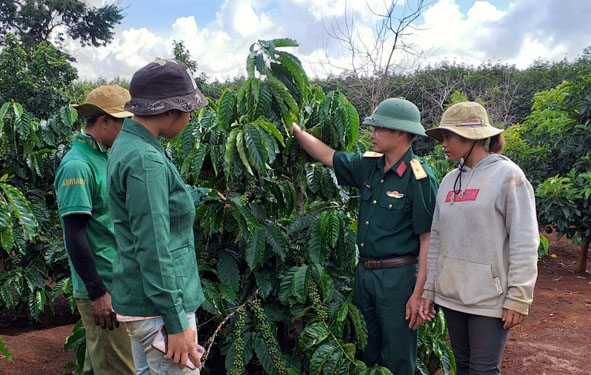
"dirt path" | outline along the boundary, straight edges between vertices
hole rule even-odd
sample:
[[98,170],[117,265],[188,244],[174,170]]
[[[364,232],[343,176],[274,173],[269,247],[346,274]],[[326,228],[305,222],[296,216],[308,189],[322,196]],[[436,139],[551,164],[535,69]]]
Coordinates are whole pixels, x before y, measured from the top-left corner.
[[504,356],[503,373],[509,375],[556,375],[560,374],[579,375],[586,375],[590,373],[588,356],[591,352],[591,276],[574,274],[576,259],[579,249],[565,240],[558,242],[551,240],[549,253],[556,254],[556,258],[546,257],[539,263],[539,274],[535,291],[534,301],[527,319],[522,325],[515,328],[510,337]]
[[[564,240],[557,242],[551,239],[550,254],[556,254],[557,258],[545,257],[539,264],[539,276],[536,286],[534,303],[526,321],[512,331],[504,357],[502,370],[504,375],[583,375],[590,374],[588,357],[591,353],[591,277],[578,275],[573,272],[579,248]],[[62,348],[66,337],[72,332],[72,324],[51,328],[25,331],[21,329],[8,328],[0,328],[0,334],[12,353],[15,363],[11,364],[0,358],[0,375],[46,375],[63,374],[64,364],[74,359],[73,353],[65,353]]]

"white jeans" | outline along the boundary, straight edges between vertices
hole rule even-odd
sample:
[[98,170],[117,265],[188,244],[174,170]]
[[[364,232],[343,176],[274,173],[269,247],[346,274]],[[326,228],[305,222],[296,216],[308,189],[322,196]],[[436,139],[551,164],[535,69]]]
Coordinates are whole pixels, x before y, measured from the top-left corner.
[[[131,340],[132,349],[134,362],[136,370],[136,375],[199,375],[199,369],[193,370],[186,367],[180,370],[179,365],[164,358],[164,354],[152,347],[151,344],[156,334],[164,323],[161,317],[125,323]],[[190,328],[197,332],[195,316],[194,312],[187,313]]]

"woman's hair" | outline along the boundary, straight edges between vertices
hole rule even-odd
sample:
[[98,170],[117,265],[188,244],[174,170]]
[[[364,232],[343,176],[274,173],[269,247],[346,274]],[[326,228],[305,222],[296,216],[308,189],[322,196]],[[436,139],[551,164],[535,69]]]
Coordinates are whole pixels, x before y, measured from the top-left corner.
[[490,138],[489,147],[488,145],[488,150],[490,153],[501,154],[505,146],[505,141],[503,136],[502,133],[494,136]]

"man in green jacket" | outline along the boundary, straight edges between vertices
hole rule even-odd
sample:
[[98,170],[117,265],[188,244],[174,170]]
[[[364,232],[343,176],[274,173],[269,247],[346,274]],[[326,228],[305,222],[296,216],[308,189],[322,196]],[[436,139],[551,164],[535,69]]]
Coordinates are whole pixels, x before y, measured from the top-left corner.
[[126,89],[116,86],[100,86],[89,93],[84,104],[75,106],[79,114],[86,118],[86,126],[82,132],[74,136],[71,150],[65,155],[58,168],[54,184],[71,270],[71,275],[76,303],[86,331],[86,355],[83,373],[99,375],[122,374],[135,374],[130,340],[125,328],[120,326],[115,313],[112,308],[110,291],[112,278],[112,267],[116,254],[116,246],[112,219],[108,209],[106,176],[107,170],[107,149],[111,147],[121,128],[124,118],[133,115],[122,108],[131,95]]
[[415,105],[403,99],[391,98],[381,102],[373,115],[363,120],[363,125],[373,127],[371,138],[374,152],[358,153],[337,152],[313,136],[300,129],[299,125],[293,124],[293,135],[307,153],[327,166],[334,168],[339,184],[358,187],[361,194],[357,243],[360,257],[354,281],[354,302],[364,315],[368,330],[368,343],[363,355],[364,362],[369,366],[377,364],[387,367],[396,375],[414,375],[417,350],[417,329],[424,322],[419,313],[419,306],[426,275],[426,254],[429,242],[429,236],[437,189],[437,182],[430,168],[422,163],[413,153],[411,143],[415,136],[426,136],[420,121],[420,113]]

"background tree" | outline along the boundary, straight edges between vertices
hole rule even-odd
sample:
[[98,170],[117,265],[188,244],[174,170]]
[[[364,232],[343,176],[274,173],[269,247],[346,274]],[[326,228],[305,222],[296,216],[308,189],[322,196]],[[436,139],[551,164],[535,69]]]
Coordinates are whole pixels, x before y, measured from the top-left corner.
[[408,37],[414,28],[413,24],[420,16],[428,4],[423,0],[383,2],[383,9],[374,9],[368,6],[371,13],[379,19],[373,27],[373,40],[369,41],[361,36],[356,29],[354,16],[345,13],[343,22],[336,21],[327,31],[330,37],[338,42],[350,60],[347,66],[336,66],[331,59],[327,57],[328,63],[341,70],[341,75],[351,86],[351,99],[364,103],[360,108],[369,107],[371,112],[375,109],[380,101],[390,96],[391,87],[388,80],[401,66],[400,62],[404,60],[404,56],[417,56],[421,52],[408,42]]
[[538,217],[540,224],[548,232],[556,231],[559,239],[564,235],[581,243],[581,251],[576,271],[586,272],[589,245],[591,241],[591,68],[587,65],[580,65],[573,81],[565,81],[554,89],[541,92],[536,95],[531,113],[522,125],[517,125],[508,130],[508,155],[522,167],[536,190]]
[[66,90],[77,77],[77,73],[64,56],[60,54],[52,44],[47,42],[40,42],[33,51],[27,51],[20,45],[14,35],[9,34],[4,37],[5,44],[0,54],[0,103],[12,100],[21,104],[36,117],[47,118],[58,111],[62,106],[68,104],[69,98],[65,95]]
[[113,29],[123,18],[123,9],[113,4],[106,5],[102,7],[91,7],[86,2],[78,0],[3,0],[0,4],[0,36],[10,33],[14,33],[28,52],[33,51],[39,43],[55,41],[58,46],[62,45],[67,36],[77,41],[83,46],[88,45],[97,47],[107,45],[113,38]]

